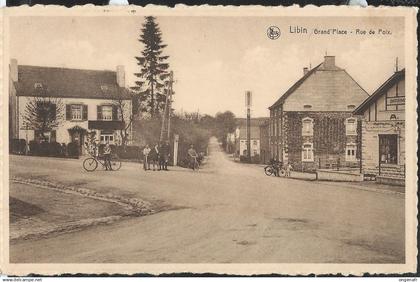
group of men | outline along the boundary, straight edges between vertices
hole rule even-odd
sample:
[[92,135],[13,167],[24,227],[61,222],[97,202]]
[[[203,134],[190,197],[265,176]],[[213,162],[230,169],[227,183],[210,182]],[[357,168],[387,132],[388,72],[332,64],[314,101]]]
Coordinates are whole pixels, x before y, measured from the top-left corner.
[[143,165],[144,170],[151,170],[150,165],[151,163],[153,171],[158,170],[158,171],[165,170],[163,171],[168,171],[168,164],[170,156],[171,148],[170,150],[170,145],[168,141],[167,141],[160,144],[157,144],[152,148],[151,149],[147,143],[143,150],[143,154],[144,158]]

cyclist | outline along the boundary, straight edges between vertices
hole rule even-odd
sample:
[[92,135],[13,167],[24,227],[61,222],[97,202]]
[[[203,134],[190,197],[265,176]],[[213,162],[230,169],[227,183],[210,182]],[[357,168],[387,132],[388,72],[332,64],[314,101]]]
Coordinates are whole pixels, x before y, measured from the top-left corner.
[[111,148],[109,144],[109,141],[107,141],[105,146],[104,149],[103,158],[104,156],[105,169],[108,170],[112,170],[111,165]]
[[191,166],[194,171],[195,169],[195,163],[197,162],[197,158],[198,156],[193,144],[191,144],[189,150],[188,149],[188,154],[190,161],[190,166]]

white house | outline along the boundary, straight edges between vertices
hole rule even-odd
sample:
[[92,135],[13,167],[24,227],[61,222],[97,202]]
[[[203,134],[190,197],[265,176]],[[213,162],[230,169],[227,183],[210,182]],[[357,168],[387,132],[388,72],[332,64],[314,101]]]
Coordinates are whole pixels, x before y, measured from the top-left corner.
[[[29,101],[37,97],[52,97],[57,103],[56,112],[60,111],[62,118],[58,127],[45,134],[46,141],[53,141],[67,144],[75,141],[80,146],[81,152],[88,132],[95,131],[98,141],[104,143],[108,141],[112,144],[119,144],[121,140],[121,131],[125,126],[122,118],[128,118],[132,110],[131,98],[125,90],[125,75],[123,66],[117,66],[116,71],[74,69],[23,65],[18,65],[17,60],[12,59],[10,63],[9,120],[9,136],[13,139],[24,139],[28,142],[32,140],[39,140],[40,136],[34,128],[28,128],[23,121],[23,116]],[[118,108],[117,101],[123,106]],[[131,133],[131,127],[127,130]]]

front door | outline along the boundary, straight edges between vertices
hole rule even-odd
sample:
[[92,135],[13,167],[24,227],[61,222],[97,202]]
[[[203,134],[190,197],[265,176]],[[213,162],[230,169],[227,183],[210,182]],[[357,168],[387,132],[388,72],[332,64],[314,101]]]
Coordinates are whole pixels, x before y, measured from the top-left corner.
[[72,142],[76,143],[79,147],[79,151],[82,155],[83,154],[83,150],[84,146],[83,147],[84,141],[84,133],[79,131],[73,131],[71,135],[71,138]]

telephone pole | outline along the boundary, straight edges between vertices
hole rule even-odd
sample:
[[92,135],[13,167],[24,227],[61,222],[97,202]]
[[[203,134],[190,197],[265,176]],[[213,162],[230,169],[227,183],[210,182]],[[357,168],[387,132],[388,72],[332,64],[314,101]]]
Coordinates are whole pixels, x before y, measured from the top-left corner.
[[173,89],[173,73],[171,70],[170,74],[170,78],[168,86],[166,93],[165,107],[164,110],[162,117],[162,124],[160,136],[160,142],[161,142],[165,141],[164,140],[165,137],[168,142],[170,139],[170,123],[172,108],[171,108]]
[[247,158],[248,162],[251,162],[251,106],[252,100],[251,102],[252,97],[252,93],[250,91],[246,91],[245,95],[245,99],[247,111],[247,122],[246,126],[247,130]]

